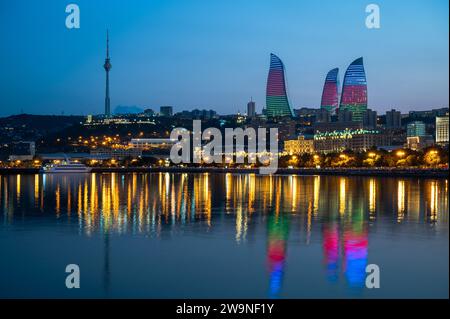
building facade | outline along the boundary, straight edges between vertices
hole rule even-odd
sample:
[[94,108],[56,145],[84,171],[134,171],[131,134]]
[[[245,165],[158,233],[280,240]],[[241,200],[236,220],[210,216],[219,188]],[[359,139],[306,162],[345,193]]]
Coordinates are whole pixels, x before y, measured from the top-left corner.
[[171,106],[161,106],[160,109],[160,115],[162,116],[169,117],[173,115],[173,107]]
[[377,121],[378,115],[377,117],[377,112],[370,109],[367,109],[365,113],[364,112],[363,123],[364,128],[369,129],[376,129],[377,127]]
[[426,134],[426,127],[424,122],[420,121],[414,121],[412,122],[407,124],[407,139],[408,137],[425,136]]
[[392,111],[387,111],[386,114],[386,128],[392,129],[396,129],[401,128],[401,112],[397,111],[394,109],[390,110]]
[[449,118],[448,113],[446,116],[440,117],[436,117],[436,143],[440,144],[444,144],[444,145],[449,143]]
[[35,157],[36,151],[35,142],[29,141],[22,141],[20,142],[13,142],[11,145],[11,154],[10,154],[8,159],[11,161],[20,160],[31,160]]
[[406,146],[409,149],[418,151],[431,146],[434,144],[433,137],[428,135],[424,135],[426,136],[415,136],[407,137],[407,141]]
[[370,130],[360,129],[354,130],[346,129],[348,130],[319,133],[314,135],[314,148],[316,152],[323,153],[330,153],[341,152],[345,150],[352,150],[357,152],[362,151],[366,151],[372,147],[387,146],[391,144],[391,140],[390,135],[381,133],[381,132],[374,130]]
[[247,116],[251,118],[255,117],[256,115],[256,103],[254,101],[250,101],[249,103],[248,101],[247,108]]
[[170,148],[179,140],[167,138],[134,138],[136,139],[131,139],[128,146],[131,148],[139,149],[144,150],[150,150],[156,148]]
[[314,140],[312,139],[307,139],[306,140],[304,136],[299,136],[298,139],[292,140],[286,140],[284,143],[284,152],[290,155],[299,155],[304,153],[308,153],[310,154],[314,153]]
[[137,158],[141,156],[142,156],[142,151],[141,149],[133,148],[99,148],[90,151],[91,158],[96,159],[104,159],[108,158],[122,160],[120,159],[131,158]]
[[313,129],[314,127],[314,132],[315,134],[320,133],[332,132],[336,131],[357,130],[359,130],[363,128],[363,126],[361,122],[353,122],[351,121],[347,122],[344,121],[340,122],[336,122],[322,123],[318,122],[314,124]]
[[363,62],[363,58],[361,57],[352,62],[346,71],[344,78],[342,93],[339,109],[352,111],[354,121],[363,121],[363,115],[367,108],[368,99],[367,98],[367,84],[365,72]]
[[283,62],[275,55],[271,53],[270,68],[267,81],[266,94],[266,113],[267,117],[271,118],[276,117],[292,117],[293,113],[289,104],[287,93],[285,77],[285,70]]
[[339,104],[338,96],[339,96],[338,90],[339,84],[338,75],[339,71],[338,67],[328,72],[325,81],[322,94],[321,105],[321,109],[328,111],[332,115],[336,114]]

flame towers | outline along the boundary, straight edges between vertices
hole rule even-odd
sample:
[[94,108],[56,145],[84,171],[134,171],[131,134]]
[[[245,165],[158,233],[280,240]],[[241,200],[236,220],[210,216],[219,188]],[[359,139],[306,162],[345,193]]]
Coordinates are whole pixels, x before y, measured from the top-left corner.
[[291,108],[290,108],[287,96],[285,76],[285,71],[283,62],[275,55],[271,53],[270,68],[267,82],[266,95],[266,113],[267,117],[292,117],[293,115]]
[[361,57],[352,62],[348,68],[345,74],[339,110],[347,110],[352,112],[352,117],[353,121],[362,121],[364,112],[367,110],[367,82],[363,62],[363,58]]
[[321,108],[326,110],[332,114],[335,114],[338,108],[339,104],[338,90],[339,84],[338,77],[339,69],[335,68],[328,72],[326,77],[322,95],[321,104]]

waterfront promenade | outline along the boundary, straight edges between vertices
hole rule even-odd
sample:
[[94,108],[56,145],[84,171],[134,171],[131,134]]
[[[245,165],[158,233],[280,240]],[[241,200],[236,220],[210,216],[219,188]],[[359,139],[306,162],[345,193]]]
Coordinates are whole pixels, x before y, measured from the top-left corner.
[[[291,174],[302,175],[327,175],[350,176],[373,176],[396,177],[413,177],[436,178],[449,178],[449,168],[356,168],[279,168],[274,175],[287,175]],[[92,168],[92,173],[131,173],[135,172],[140,173],[156,173],[160,172],[179,173],[220,173],[249,174],[259,174],[259,168],[229,168],[207,167],[96,167]],[[39,173],[39,168],[0,168],[0,175],[15,174],[34,174]]]

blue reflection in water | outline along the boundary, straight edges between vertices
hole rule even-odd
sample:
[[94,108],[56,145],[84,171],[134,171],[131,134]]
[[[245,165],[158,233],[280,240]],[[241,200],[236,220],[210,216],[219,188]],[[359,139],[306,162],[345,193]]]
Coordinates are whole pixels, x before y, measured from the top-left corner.
[[339,273],[339,230],[338,225],[335,223],[329,226],[324,225],[323,230],[323,246],[325,257],[326,269],[327,279],[331,282],[337,282]]
[[366,274],[365,270],[367,263],[367,258],[368,254],[367,249],[368,242],[365,230],[359,231],[350,230],[344,234],[344,240],[345,262],[345,272],[346,278],[350,287],[355,288],[362,288],[365,286],[365,282]]
[[285,217],[273,214],[268,219],[268,244],[267,255],[270,274],[269,295],[270,298],[278,298],[281,291],[286,257],[286,250],[289,228],[289,224],[288,216]]

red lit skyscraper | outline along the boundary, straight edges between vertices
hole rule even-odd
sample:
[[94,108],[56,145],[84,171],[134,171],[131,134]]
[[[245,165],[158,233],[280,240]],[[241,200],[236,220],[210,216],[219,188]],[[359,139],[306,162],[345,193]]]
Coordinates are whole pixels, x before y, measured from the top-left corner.
[[363,121],[363,115],[367,108],[367,84],[365,72],[363,62],[363,58],[361,57],[352,62],[348,68],[345,74],[340,105],[340,109],[345,110],[351,111],[353,113],[352,117],[353,121]]
[[339,82],[338,77],[339,69],[335,68],[328,72],[325,81],[323,89],[321,104],[321,109],[327,110],[329,112],[333,115],[336,114],[339,105],[338,90]]
[[270,68],[267,82],[266,97],[266,115],[269,117],[292,117],[293,113],[290,107],[287,96],[286,84],[285,77],[285,70],[283,62],[275,55],[271,54]]

